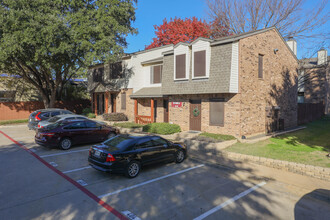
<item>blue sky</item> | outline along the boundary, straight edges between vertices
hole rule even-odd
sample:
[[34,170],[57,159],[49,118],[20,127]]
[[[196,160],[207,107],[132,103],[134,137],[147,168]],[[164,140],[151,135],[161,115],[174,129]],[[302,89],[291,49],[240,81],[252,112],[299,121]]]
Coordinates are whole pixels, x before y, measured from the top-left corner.
[[[168,19],[176,17],[185,18],[194,16],[198,18],[206,19],[206,5],[204,0],[168,0],[164,1],[154,0],[139,0],[137,5],[136,16],[136,20],[133,25],[133,26],[137,28],[139,33],[136,35],[131,36],[131,35],[127,37],[128,46],[124,51],[128,53],[135,52],[140,50],[144,50],[145,46],[150,44],[155,36],[154,32],[155,30],[153,26],[162,24],[164,18]],[[298,58],[305,57],[315,56],[314,51],[315,53],[314,45],[316,44],[314,39],[313,41],[308,40],[300,41],[298,39]],[[306,9],[312,7],[318,1],[312,0],[308,0],[305,5]],[[327,30],[328,33],[330,29],[330,21],[328,24],[318,31]],[[329,47],[330,40],[328,38],[324,45],[327,50],[330,54]],[[330,14],[330,8],[329,3],[326,10]]]

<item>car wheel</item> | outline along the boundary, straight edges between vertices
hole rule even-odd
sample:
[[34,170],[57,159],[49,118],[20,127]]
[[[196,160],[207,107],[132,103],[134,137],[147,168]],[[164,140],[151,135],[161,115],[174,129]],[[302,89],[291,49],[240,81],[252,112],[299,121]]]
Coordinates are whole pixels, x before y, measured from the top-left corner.
[[72,145],[72,141],[68,138],[65,138],[61,140],[60,144],[60,148],[64,150],[66,150],[70,149]]
[[112,132],[110,132],[107,137],[109,139],[117,135],[115,134],[117,133]]
[[134,178],[135,177],[139,174],[141,166],[139,162],[137,161],[132,161],[127,165],[126,172],[126,176],[130,178]]
[[175,161],[176,163],[180,163],[184,161],[183,160],[185,159],[185,154],[183,150],[178,150],[175,155]]

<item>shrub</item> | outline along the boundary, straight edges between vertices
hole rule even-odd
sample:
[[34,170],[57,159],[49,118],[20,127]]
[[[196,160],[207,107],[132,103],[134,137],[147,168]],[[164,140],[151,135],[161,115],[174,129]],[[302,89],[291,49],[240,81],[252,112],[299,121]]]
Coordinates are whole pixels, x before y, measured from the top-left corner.
[[132,122],[123,122],[121,123],[114,123],[113,125],[118,127],[127,128],[138,128],[143,127],[143,125]]
[[90,108],[85,108],[82,110],[82,114],[87,116],[89,113],[92,113],[92,109]]
[[88,113],[85,115],[89,118],[96,118],[96,115],[93,113]]
[[127,116],[123,113],[106,113],[101,116],[103,116],[103,120],[108,121],[128,121],[128,120]]
[[170,134],[176,133],[181,131],[181,129],[179,125],[166,123],[150,123],[152,124],[148,124],[144,126],[143,127],[143,131],[146,132],[160,134],[165,134],[163,135]]

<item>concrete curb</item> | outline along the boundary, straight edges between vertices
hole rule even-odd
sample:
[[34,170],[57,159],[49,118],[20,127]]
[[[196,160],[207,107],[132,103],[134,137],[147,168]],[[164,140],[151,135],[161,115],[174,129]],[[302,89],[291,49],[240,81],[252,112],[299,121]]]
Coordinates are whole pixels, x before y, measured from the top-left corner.
[[230,152],[222,152],[222,155],[227,158],[233,160],[244,161],[254,163],[261,165],[291,172],[320,179],[328,181],[330,181],[330,168],[320,167],[316,166],[308,165],[292,162],[278,160],[267,158],[248,155]]

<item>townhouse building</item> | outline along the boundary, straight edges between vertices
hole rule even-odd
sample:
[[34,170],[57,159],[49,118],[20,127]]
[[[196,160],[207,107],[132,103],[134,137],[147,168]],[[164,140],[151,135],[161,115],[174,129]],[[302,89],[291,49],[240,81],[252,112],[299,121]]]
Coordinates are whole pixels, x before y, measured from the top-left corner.
[[180,125],[182,130],[202,131],[232,135],[239,137],[271,132],[297,125],[297,77],[298,61],[295,55],[276,28],[272,27],[260,30],[213,40],[211,39],[199,38],[190,43],[180,43],[176,45],[168,45],[161,47],[130,54],[124,57],[121,62],[114,64],[100,64],[89,68],[89,90],[93,98],[94,111],[99,114],[106,112],[124,112],[130,120],[140,123],[163,122],[174,123]]

